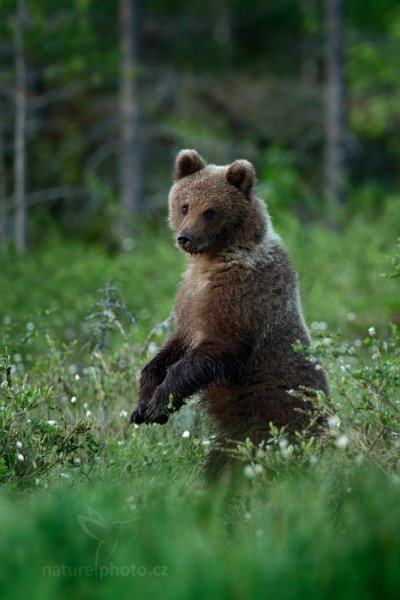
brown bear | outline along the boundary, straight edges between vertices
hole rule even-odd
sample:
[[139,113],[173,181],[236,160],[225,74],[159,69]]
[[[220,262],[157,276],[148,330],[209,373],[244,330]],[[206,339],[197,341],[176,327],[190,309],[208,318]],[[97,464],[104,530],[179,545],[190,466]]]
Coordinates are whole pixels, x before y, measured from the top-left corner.
[[[306,347],[310,341],[300,305],[298,278],[278,235],[274,231],[264,202],[255,196],[255,169],[247,160],[237,160],[228,166],[207,165],[195,150],[181,150],[176,159],[175,181],[169,194],[169,220],[176,237],[177,246],[188,255],[189,265],[178,293],[175,308],[177,326],[176,331],[143,370],[141,376],[140,403],[130,418],[133,423],[165,423],[172,412],[180,408],[191,395],[201,393],[202,402],[213,420],[218,434],[219,448],[249,438],[256,444],[268,440],[270,423],[280,428],[284,426],[289,434],[309,428],[311,423],[319,420],[311,416],[313,390],[329,391],[326,376],[318,363],[312,361],[304,351],[295,351],[294,346],[298,343]],[[208,467],[209,474],[222,472],[229,463],[226,452],[215,450],[209,456]]]

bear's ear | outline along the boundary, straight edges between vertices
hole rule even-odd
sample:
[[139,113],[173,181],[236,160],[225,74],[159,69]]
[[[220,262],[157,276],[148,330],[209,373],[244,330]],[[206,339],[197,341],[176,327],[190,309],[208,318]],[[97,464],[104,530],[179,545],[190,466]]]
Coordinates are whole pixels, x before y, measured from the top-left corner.
[[238,189],[243,192],[244,195],[249,196],[252,189],[255,183],[256,176],[254,167],[249,161],[242,159],[233,162],[229,167],[226,173],[226,180],[229,184],[234,186]]
[[184,149],[186,150],[181,150],[177,156],[175,163],[175,180],[178,180],[182,178],[193,174],[203,169],[206,165],[204,161],[197,151],[192,149]]

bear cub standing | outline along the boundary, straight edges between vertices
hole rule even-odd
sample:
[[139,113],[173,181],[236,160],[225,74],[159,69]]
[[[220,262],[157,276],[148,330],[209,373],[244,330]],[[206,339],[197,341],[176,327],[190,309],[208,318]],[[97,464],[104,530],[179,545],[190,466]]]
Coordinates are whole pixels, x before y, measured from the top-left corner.
[[[133,423],[165,423],[172,412],[180,408],[191,395],[201,392],[202,403],[213,420],[217,430],[219,446],[229,447],[230,443],[249,438],[256,444],[269,438],[269,423],[286,428],[289,434],[309,428],[312,421],[312,403],[313,389],[329,393],[326,377],[319,364],[311,361],[304,352],[293,350],[294,344],[308,345],[310,340],[300,305],[297,277],[278,235],[274,232],[265,204],[255,196],[255,169],[247,160],[237,160],[228,166],[207,165],[195,150],[181,150],[176,159],[175,181],[169,194],[169,220],[176,237],[177,246],[188,255],[189,265],[178,293],[175,307],[177,330],[141,372],[140,403],[130,418]],[[229,464],[228,455],[218,449],[210,453],[208,464],[209,473],[219,473]],[[293,396],[292,389],[301,392]]]

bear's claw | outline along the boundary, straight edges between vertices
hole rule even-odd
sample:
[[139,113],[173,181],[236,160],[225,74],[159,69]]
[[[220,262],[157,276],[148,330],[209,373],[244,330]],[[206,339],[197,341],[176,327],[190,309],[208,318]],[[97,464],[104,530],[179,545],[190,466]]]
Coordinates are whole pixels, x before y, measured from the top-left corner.
[[130,419],[130,423],[140,424],[144,423],[144,417],[142,413],[142,408],[139,404],[131,415]]
[[145,406],[139,405],[136,409],[135,409],[130,418],[130,423],[138,425],[143,423],[150,424],[154,423],[162,425],[166,423],[169,419],[169,415],[165,412],[157,415],[153,413],[148,414]]

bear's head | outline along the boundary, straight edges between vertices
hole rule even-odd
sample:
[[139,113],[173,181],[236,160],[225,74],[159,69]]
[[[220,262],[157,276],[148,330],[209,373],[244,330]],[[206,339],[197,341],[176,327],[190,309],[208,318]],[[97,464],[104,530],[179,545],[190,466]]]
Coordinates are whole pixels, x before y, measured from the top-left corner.
[[207,254],[212,255],[241,248],[248,248],[260,242],[264,235],[267,223],[265,208],[255,196],[254,191],[256,175],[253,165],[246,160],[237,160],[227,166],[207,165],[200,155],[194,150],[182,150],[176,158],[175,171],[175,181],[169,194],[169,222],[176,235],[176,242],[179,248],[190,254]]

